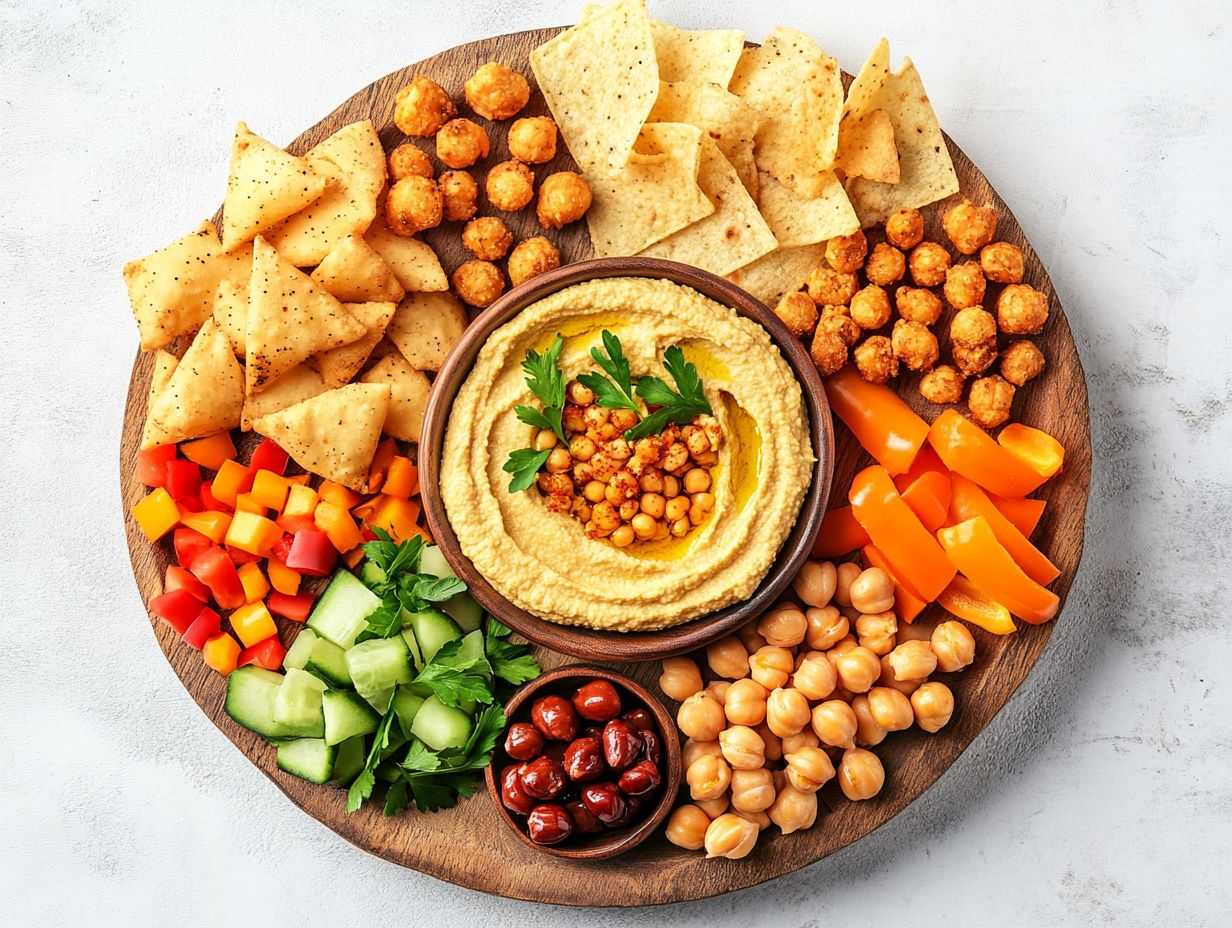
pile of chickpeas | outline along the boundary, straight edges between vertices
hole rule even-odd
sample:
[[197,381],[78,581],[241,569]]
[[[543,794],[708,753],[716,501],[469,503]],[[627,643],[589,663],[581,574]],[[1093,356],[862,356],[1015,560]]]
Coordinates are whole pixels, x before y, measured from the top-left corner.
[[793,590],[800,603],[783,602],[732,636],[714,642],[704,650],[705,676],[698,660],[685,656],[664,660],[659,683],[664,694],[680,703],[676,722],[685,739],[682,755],[683,777],[691,801],[675,809],[666,826],[667,840],[685,849],[705,849],[707,857],[742,858],[751,852],[761,832],[772,824],[785,834],[812,827],[818,815],[817,791],[834,777],[848,800],[867,800],[880,793],[887,774],[874,749],[891,733],[916,725],[925,732],[936,733],[950,721],[955,705],[951,689],[930,675],[961,671],[974,661],[975,640],[959,621],[944,621],[930,631],[897,621],[892,579],[877,567],[862,570],[858,564],[809,561],[794,579]]
[[[476,257],[462,264],[451,277],[452,288],[465,303],[480,308],[490,305],[505,290],[505,276],[496,262],[508,255],[507,272],[513,286],[560,265],[560,251],[546,238],[537,235],[514,245],[512,235],[498,216],[473,218],[478,210],[478,183],[468,170],[491,153],[488,132],[475,120],[459,117],[455,102],[439,84],[419,74],[395,96],[394,123],[404,134],[414,137],[435,137],[435,157],[449,169],[436,176],[429,154],[410,141],[397,146],[387,155],[391,185],[386,192],[384,214],[387,226],[398,235],[409,236],[439,226],[442,221],[466,222],[461,243]],[[535,199],[533,164],[547,163],[557,155],[557,126],[548,115],[516,119],[506,136],[510,158],[489,168],[484,183],[488,205],[499,211],[515,213]],[[481,65],[464,84],[465,99],[476,116],[493,121],[511,119],[527,105],[531,92],[526,77],[502,64],[491,62]],[[540,183],[535,212],[543,229],[559,229],[582,218],[592,203],[588,182],[574,172],[563,171],[550,174]]]
[[[995,209],[963,201],[946,212],[941,225],[958,254],[977,258],[956,263],[942,243],[924,240],[924,218],[917,209],[899,209],[884,224],[885,240],[871,246],[863,230],[827,241],[824,262],[807,277],[804,290],[783,295],[775,311],[796,335],[811,340],[810,355],[823,375],[834,373],[851,359],[865,380],[885,384],[904,369],[920,373],[919,389],[924,398],[939,405],[960,403],[969,377],[968,405],[973,419],[988,429],[1008,421],[1016,390],[1043,372],[1046,358],[1033,342],[1019,337],[1000,347],[997,336],[1038,335],[1050,314],[1046,295],[1023,282],[1025,260],[1020,248],[1008,242],[994,242],[997,220]],[[951,364],[941,364],[941,346],[934,331],[947,304],[953,312],[948,329]],[[995,298],[995,315],[983,309],[989,284],[1004,285]],[[896,285],[893,308],[888,290]],[[988,371],[1000,359],[999,373]],[[909,273],[913,286],[902,283]],[[898,316],[887,334],[895,309]]]

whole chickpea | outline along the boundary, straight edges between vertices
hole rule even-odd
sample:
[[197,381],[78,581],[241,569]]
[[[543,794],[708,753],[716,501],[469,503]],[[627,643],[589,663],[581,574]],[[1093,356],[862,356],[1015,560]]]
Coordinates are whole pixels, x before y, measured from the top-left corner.
[[726,793],[731,781],[731,770],[724,758],[704,755],[692,763],[686,771],[686,781],[690,788],[690,795],[695,800],[708,800],[715,799]]
[[437,157],[450,168],[459,169],[469,167],[479,160],[488,156],[490,148],[487,133],[473,121],[463,118],[455,118],[444,124],[436,133],[436,149]]
[[937,666],[937,659],[928,642],[913,640],[904,642],[896,647],[886,658],[896,680],[923,680],[933,673]]
[[560,255],[558,249],[542,236],[536,236],[518,243],[510,254],[507,267],[511,282],[516,285],[560,266]]
[[681,765],[683,770],[687,770],[697,759],[703,756],[711,756],[722,757],[722,750],[718,741],[696,741],[692,739],[687,739],[682,747],[681,756]]
[[662,672],[658,680],[661,691],[670,698],[678,702],[682,702],[704,688],[701,673],[696,663],[688,657],[674,657],[665,659],[662,663]]
[[881,613],[893,608],[895,600],[893,583],[882,568],[873,567],[861,571],[851,583],[848,590],[849,604],[860,612],[866,614]]
[[724,759],[734,770],[750,770],[762,768],[765,763],[765,743],[759,734],[750,726],[735,725],[719,733],[719,742]]
[[746,653],[750,654],[755,652],[767,644],[766,640],[757,632],[757,621],[755,620],[744,626],[736,632],[736,636],[745,647]]
[[734,814],[757,825],[759,831],[763,831],[771,825],[772,823],[769,817],[764,811],[758,812],[748,812],[737,810]]
[[778,794],[768,812],[771,821],[779,827],[783,834],[789,834],[796,831],[810,828],[816,821],[818,805],[815,791],[801,791],[788,783]]
[[795,734],[804,729],[810,722],[810,711],[808,699],[799,690],[791,688],[778,688],[771,692],[767,699],[766,723],[772,732],[781,738]]
[[767,763],[775,763],[783,758],[782,740],[779,736],[772,732],[765,721],[753,728],[762,739],[765,746],[765,758]]
[[698,806],[712,820],[728,811],[730,806],[728,793],[724,794],[714,799],[697,801],[694,804]]
[[825,656],[818,652],[809,652],[800,663],[795,672],[792,679],[793,686],[809,700],[817,701],[827,698],[833,691],[837,681],[837,673]]
[[908,266],[913,280],[918,287],[937,286],[945,280],[946,272],[951,265],[951,258],[945,248],[938,243],[925,241],[914,247],[908,259]]
[[793,604],[787,603],[774,608],[759,620],[756,631],[771,645],[781,647],[794,647],[804,640],[808,625],[805,614]]
[[749,673],[749,654],[741,640],[733,636],[729,636],[711,643],[706,649],[707,662],[711,671],[716,675],[734,680],[747,677]]
[[924,680],[896,680],[893,668],[889,662],[889,654],[881,657],[881,671],[878,681],[878,685],[892,688],[897,690],[905,695],[910,696],[921,684]]
[[704,691],[711,697],[722,705],[725,705],[727,692],[731,685],[730,681],[720,680],[715,680],[707,684]]
[[674,845],[691,850],[699,849],[704,846],[705,836],[711,820],[700,808],[692,804],[685,804],[674,810],[668,820],[665,830],[665,838]]
[[880,656],[890,653],[896,645],[897,617],[892,610],[877,613],[861,615],[856,622],[856,632],[859,638],[859,644]]
[[898,281],[903,277],[906,269],[906,260],[902,251],[892,245],[884,243],[877,243],[866,260],[865,273],[870,283],[885,287]]
[[853,747],[857,721],[851,706],[845,702],[833,699],[821,703],[813,708],[811,722],[814,732],[822,743],[830,746],[846,748]]
[[886,219],[885,226],[886,236],[890,243],[900,249],[907,250],[915,247],[922,240],[924,229],[924,221],[921,213],[915,209],[899,209]]
[[857,719],[856,744],[863,747],[871,747],[880,744],[889,732],[877,722],[872,713],[868,694],[860,694],[853,699],[851,705]]
[[972,663],[975,655],[975,641],[969,630],[958,621],[950,620],[940,624],[934,629],[930,641],[930,647],[937,659],[937,669],[946,673],[960,671]]
[[878,655],[866,647],[858,645],[844,652],[836,659],[835,668],[839,680],[845,688],[853,693],[867,692],[876,681],[880,674],[881,667]]
[[733,771],[731,783],[731,793],[730,800],[732,808],[740,812],[755,813],[765,811],[775,802],[776,793],[772,772],[764,768],[756,769],[740,769]]
[[726,813],[714,819],[710,824],[706,832],[704,844],[707,859],[719,857],[730,859],[740,859],[748,855],[755,845],[760,830],[757,823],[731,813]]
[[869,799],[877,795],[883,787],[885,779],[885,770],[879,758],[872,752],[858,747],[844,752],[837,771],[838,782],[845,796],[853,801]]
[[922,684],[911,696],[910,703],[913,710],[915,719],[920,728],[929,733],[934,733],[947,724],[951,719],[954,709],[954,697],[949,687],[938,681],[932,681]]
[[839,606],[848,607],[852,605],[851,594],[851,588],[855,580],[862,572],[858,564],[849,561],[839,564],[836,569],[836,585],[833,599]]
[[908,729],[914,720],[912,705],[906,696],[897,690],[887,687],[873,687],[867,694],[869,710],[874,720],[887,731],[899,731]]
[[431,136],[456,114],[456,108],[446,92],[437,83],[422,75],[417,75],[409,85],[399,90],[395,98],[394,122],[400,131],[413,136]]
[[830,266],[835,270],[841,273],[853,273],[864,264],[868,246],[866,236],[862,230],[857,230],[849,235],[834,237],[827,241],[825,252],[825,256]]
[[944,214],[942,222],[945,232],[958,251],[966,255],[974,254],[992,241],[996,231],[997,217],[995,210],[989,206],[976,206],[964,198],[961,204],[954,206]]
[[830,648],[849,633],[850,627],[849,620],[833,605],[819,608],[809,608],[805,613],[808,624],[805,641],[810,648],[820,651],[824,651]]
[[723,708],[728,721],[734,724],[754,726],[762,723],[765,719],[767,690],[753,679],[744,678],[733,682],[727,692]]
[[793,580],[793,591],[807,606],[819,608],[827,606],[835,593],[837,570],[831,561],[806,561]]
[[794,660],[790,651],[783,647],[768,645],[749,656],[750,676],[768,691],[783,686],[794,669]]
[[677,715],[677,724],[680,731],[688,737],[698,741],[712,741],[717,739],[719,733],[724,727],[724,706],[703,692],[695,692],[682,702]]
[[802,791],[814,792],[835,775],[835,769],[828,755],[818,747],[807,747],[786,756],[787,766],[786,770],[788,781],[793,787]]
[[783,754],[785,758],[788,754],[797,753],[803,749],[820,747],[820,740],[810,727],[795,735],[782,739]]

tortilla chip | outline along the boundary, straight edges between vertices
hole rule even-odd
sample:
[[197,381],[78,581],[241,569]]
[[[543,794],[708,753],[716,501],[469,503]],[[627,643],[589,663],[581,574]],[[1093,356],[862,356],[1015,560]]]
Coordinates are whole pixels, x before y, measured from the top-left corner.
[[651,123],[642,128],[636,149],[623,170],[615,176],[588,176],[593,198],[591,207],[586,216],[595,257],[634,255],[656,242],[712,213],[715,208],[697,184],[703,132],[695,127],[679,123]]
[[310,278],[281,257],[264,239],[256,239],[250,287],[246,350],[246,395],[250,396],[264,389],[274,380],[314,354],[356,341],[366,333],[364,326],[350,315],[334,297],[317,287]]
[[390,389],[385,385],[357,383],[330,390],[278,412],[258,418],[252,425],[256,432],[276,442],[303,468],[326,479],[358,491],[364,488],[389,405]]
[[327,292],[344,303],[382,301],[398,302],[406,292],[391,268],[360,234],[352,233],[341,239],[312,273],[310,278]]
[[795,30],[777,27],[760,47],[745,49],[729,89],[765,117],[756,135],[756,165],[804,198],[818,197],[826,187],[825,174],[832,168],[837,150],[839,123],[843,101],[840,67],[806,35]]
[[873,110],[861,116],[847,116],[840,125],[839,147],[836,164],[847,178],[859,177],[890,184],[897,184],[901,178],[897,150],[894,139],[894,129],[888,116],[883,110]]
[[224,202],[222,241],[224,251],[230,252],[322,197],[327,185],[327,179],[319,175],[304,159],[291,155],[250,131],[243,121],[236,128],[227,192]]
[[744,289],[769,307],[773,307],[785,293],[800,289],[808,275],[824,258],[825,247],[823,243],[789,248],[781,248],[727,275],[728,280]]
[[633,152],[638,135],[659,90],[659,75],[655,57],[652,31],[644,0],[620,0],[611,7],[595,14],[530,52],[531,69],[572,156],[586,173],[611,174],[620,172]]
[[248,432],[256,419],[279,411],[325,392],[328,388],[320,374],[306,364],[301,364],[277,379],[263,391],[255,396],[246,398],[241,415],[241,428]]
[[909,58],[904,58],[902,66],[890,75],[871,102],[877,108],[886,112],[893,126],[900,172],[898,185],[881,183],[863,178],[850,178],[845,186],[863,227],[882,221],[897,209],[922,207],[958,192],[959,184],[945,140],[917,70]]
[[380,216],[363,236],[365,241],[391,269],[397,280],[406,292],[443,291],[448,289],[448,281],[439,259],[430,246],[416,238],[399,236],[388,229]]
[[697,182],[715,207],[713,214],[690,225],[644,250],[642,255],[686,263],[720,275],[726,274],[774,250],[778,246],[775,237],[734,169],[710,137],[702,136],[702,157]]
[[449,354],[461,338],[467,324],[467,315],[460,301],[451,292],[437,293],[410,293],[402,300],[386,330],[386,336],[414,369],[428,371],[439,371]]
[[138,326],[142,350],[153,350],[165,346],[181,335],[195,332],[212,313],[217,285],[224,279],[240,283],[247,279],[251,264],[251,248],[244,248],[233,254],[224,254],[214,224],[206,221],[194,232],[143,258],[127,263],[123,270],[134,317]]
[[849,87],[843,109],[844,117],[850,115],[861,116],[877,108],[873,102],[890,75],[890,49],[887,39],[882,37],[865,62]]
[[330,184],[321,198],[265,233],[267,239],[284,258],[299,267],[318,265],[341,239],[353,233],[362,234],[375,219],[378,195],[385,183],[385,158],[383,148],[371,121],[364,120],[343,127],[306,153],[304,159],[317,174],[329,180]]
[[717,30],[689,31],[652,19],[651,24],[655,55],[661,81],[697,80],[711,82],[725,89],[732,77],[744,47],[744,33],[739,30]]
[[367,302],[344,304],[346,310],[364,325],[367,331],[365,335],[356,341],[315,356],[315,365],[328,386],[337,387],[351,381],[363,366],[382,337],[397,307],[395,302]]
[[248,287],[239,285],[228,280],[223,280],[219,285],[214,304],[213,317],[228,339],[235,354],[242,358],[246,353],[248,306]]
[[754,141],[762,116],[722,86],[697,79],[661,83],[658,97],[648,119],[648,123],[684,123],[695,126],[710,136],[737,173],[749,194],[756,200],[758,193],[758,181],[754,155]]
[[415,369],[400,354],[394,353],[383,358],[362,375],[361,381],[365,383],[387,384],[391,392],[390,403],[383,430],[386,434],[404,441],[420,442],[424,414],[431,387],[431,383],[423,372]]
[[166,385],[179,362],[177,357],[164,350],[159,349],[155,355],[150,387],[147,399],[147,413],[141,439],[140,448],[145,449],[173,443],[175,439],[160,426],[150,415],[157,397]]
[[833,172],[826,172],[826,185],[820,195],[813,199],[803,199],[768,174],[761,175],[759,204],[762,214],[782,248],[789,248],[823,242],[835,236],[849,234],[859,229],[859,221],[840,182]]
[[232,350],[230,343],[213,319],[209,318],[204,323],[150,408],[149,415],[169,440],[177,442],[210,435],[239,426],[243,404],[243,371]]

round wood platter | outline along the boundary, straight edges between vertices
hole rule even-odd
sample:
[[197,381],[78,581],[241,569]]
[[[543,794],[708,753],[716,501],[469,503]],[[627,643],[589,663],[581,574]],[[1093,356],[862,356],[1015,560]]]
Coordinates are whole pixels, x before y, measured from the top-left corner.
[[[1019,632],[1000,638],[976,629],[977,660],[965,673],[940,676],[954,689],[957,705],[953,722],[935,736],[916,729],[893,735],[877,749],[887,768],[887,785],[873,801],[847,802],[832,780],[820,793],[821,813],[813,829],[785,836],[770,828],[750,856],[740,861],[706,861],[700,852],[681,851],[657,834],[629,854],[596,864],[555,858],[527,848],[500,818],[484,789],[445,812],[382,818],[379,802],[347,815],[343,790],[318,786],[276,770],[274,747],[235,723],[222,710],[226,683],[167,625],[151,619],[151,626],[164,655],[202,710],[296,805],[356,846],[393,862],[472,889],[525,900],[568,905],[630,906],[660,904],[708,897],[751,886],[804,867],[865,836],[897,814],[941,776],[1006,703],[1030,671],[1064,613],[1043,627],[1019,623]],[[1026,281],[1048,295],[1053,314],[1037,341],[1049,362],[1045,373],[1018,392],[1014,417],[1056,435],[1067,451],[1065,470],[1039,491],[1049,502],[1033,540],[1062,571],[1052,588],[1064,601],[1080,562],[1092,460],[1085,378],[1071,333],[1047,274],[1009,209],[975,165],[947,138],[964,197],[998,208],[998,238],[1019,245],[1026,257]],[[528,52],[560,31],[544,29],[496,37],[456,47],[382,78],[360,91],[287,147],[299,154],[351,121],[372,118],[387,149],[405,140],[392,123],[393,95],[416,74],[427,74],[461,101],[461,85],[478,65],[494,59],[529,75]],[[143,423],[154,355],[138,354],[131,377],[120,450],[120,482],[125,512],[145,494],[133,467]],[[171,554],[169,540],[152,546],[126,517],[127,540],[138,589],[146,603],[162,591],[162,579]],[[565,264],[592,256],[584,223],[544,234],[529,210],[501,214],[516,239],[545,234],[559,245]],[[837,427],[834,485],[839,493],[868,459],[846,430]],[[447,223],[424,235],[450,273],[465,259],[458,223]],[[486,167],[508,158],[504,137],[509,123],[485,123],[493,146]],[[928,419],[941,411],[920,399],[914,376],[903,376],[898,389]],[[658,664],[613,665],[657,691]],[[926,207],[927,239],[945,242],[939,218],[951,201]],[[537,177],[575,167],[563,147],[553,164],[534,166]],[[537,658],[546,669],[569,663],[568,658],[538,649]],[[542,96],[535,90],[523,116],[547,113]],[[943,612],[933,605],[916,622],[934,623]],[[281,622],[284,644],[293,637],[292,623]],[[481,192],[480,215],[489,214]],[[415,140],[430,152],[431,140]]]

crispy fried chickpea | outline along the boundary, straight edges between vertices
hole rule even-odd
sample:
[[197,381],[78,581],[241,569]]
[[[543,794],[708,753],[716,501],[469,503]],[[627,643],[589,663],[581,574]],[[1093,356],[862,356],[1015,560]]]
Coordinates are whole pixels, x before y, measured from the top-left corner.
[[796,689],[787,687],[781,687],[771,692],[767,699],[766,724],[774,734],[781,738],[796,734],[810,723],[810,710],[808,700],[803,693]]
[[788,782],[796,789],[807,792],[814,792],[836,774],[830,757],[820,747],[805,747],[785,756]]
[[698,758],[705,756],[723,757],[721,747],[717,740],[704,742],[687,739],[682,747],[681,756],[681,768],[687,771]]
[[745,813],[756,813],[765,811],[774,803],[776,793],[772,771],[759,766],[755,768],[734,769],[732,773],[730,802],[733,809]]
[[1024,272],[1024,257],[1018,246],[1005,242],[997,242],[984,246],[980,251],[980,265],[987,279],[997,283],[1021,283]]
[[718,798],[727,791],[731,780],[731,769],[723,757],[706,754],[699,757],[688,767],[685,776],[686,781],[690,788],[691,799],[704,801]]
[[923,288],[915,288],[908,286],[900,286],[896,292],[896,306],[900,316],[906,321],[919,323],[926,326],[931,326],[939,319],[943,308],[941,300],[931,291]]
[[829,333],[838,337],[849,348],[857,343],[862,331],[851,317],[849,307],[828,305],[822,308],[821,315],[818,321],[817,331]]
[[830,696],[837,682],[837,674],[830,662],[819,652],[810,652],[800,663],[792,676],[792,685],[808,699],[813,701],[822,700]]
[[869,690],[868,695],[869,709],[874,720],[888,732],[901,731],[910,727],[914,721],[914,714],[908,697],[896,689],[876,686]]
[[723,795],[711,800],[696,801],[694,804],[698,806],[712,820],[725,813],[729,807],[729,797],[726,792]]
[[943,293],[947,302],[956,309],[979,306],[984,299],[986,286],[984,275],[977,262],[968,261],[951,267],[946,273],[946,279],[943,288]]
[[727,721],[735,725],[756,726],[764,721],[766,713],[767,690],[753,679],[743,678],[732,683],[727,692],[723,707]]
[[922,242],[913,249],[908,260],[908,266],[913,280],[917,286],[923,287],[936,286],[942,284],[951,265],[951,258],[944,247],[934,242]]
[[538,275],[560,266],[560,252],[551,242],[539,235],[520,242],[509,255],[508,268],[511,283],[516,286]]
[[733,635],[712,642],[706,649],[707,662],[711,671],[718,676],[733,680],[737,680],[749,676],[749,654],[741,640]]
[[833,269],[841,273],[852,273],[859,269],[864,263],[868,248],[866,236],[862,230],[857,230],[849,235],[831,238],[827,243],[825,249],[826,260]]
[[988,312],[977,306],[960,309],[952,319],[950,325],[950,338],[953,345],[973,348],[985,345],[996,338],[997,326],[995,318]]
[[489,62],[480,66],[464,84],[464,92],[468,103],[475,112],[489,120],[502,120],[510,118],[523,108],[529,100],[530,90],[526,77],[501,63]]
[[810,561],[805,562],[793,581],[793,591],[807,606],[819,608],[828,605],[834,594],[837,578],[837,570],[831,561]]
[[879,567],[871,567],[860,572],[852,581],[848,591],[849,604],[861,613],[879,613],[894,608],[894,586],[888,574]]
[[768,813],[771,821],[779,827],[783,834],[790,834],[798,830],[808,829],[815,823],[818,810],[816,791],[801,791],[788,783],[778,794]]
[[489,142],[487,134],[479,125],[468,119],[462,118],[455,118],[444,124],[436,134],[436,151],[438,159],[451,168],[459,169],[468,167],[489,154]]
[[925,680],[936,668],[937,660],[927,641],[917,640],[910,640],[898,645],[885,659],[892,671],[896,680],[905,681]]
[[1045,366],[1045,357],[1036,345],[1026,340],[1019,340],[1008,345],[1001,355],[1000,366],[1001,376],[1010,383],[1016,386],[1022,386],[1040,374]]
[[896,645],[897,617],[893,611],[886,610],[878,613],[862,614],[856,621],[855,627],[860,646],[868,649],[880,657],[891,652]]
[[674,810],[668,820],[665,830],[665,838],[674,845],[691,850],[696,850],[704,847],[705,835],[710,823],[709,817],[698,807],[692,804],[685,804]]
[[803,290],[785,293],[776,306],[774,312],[793,334],[799,337],[805,337],[813,331],[817,323],[819,315],[817,306]]
[[867,692],[879,678],[881,668],[879,656],[868,648],[858,645],[839,655],[835,661],[835,668],[839,681],[844,688],[853,693]]
[[441,173],[438,183],[443,199],[443,214],[445,219],[451,221],[465,221],[473,217],[477,209],[478,188],[474,179],[468,172],[460,170],[451,170]]
[[439,186],[430,178],[412,175],[395,182],[388,190],[385,203],[385,216],[388,227],[398,235],[410,236],[422,230],[436,227],[442,219],[443,203]]
[[727,692],[731,685],[730,681],[722,680],[715,680],[708,683],[704,688],[704,692],[722,705],[725,705]]
[[504,290],[505,283],[504,278],[499,268],[490,262],[477,260],[469,260],[462,265],[452,275],[451,282],[455,292],[461,300],[469,305],[481,308],[488,306],[498,298]]
[[843,273],[825,265],[819,265],[807,277],[805,283],[806,291],[818,306],[837,305],[844,305],[848,303],[859,287],[858,278],[854,272]]
[[836,571],[836,583],[834,600],[839,606],[848,607],[852,605],[851,596],[851,586],[862,571],[859,565],[854,562],[849,561],[838,564]]
[[868,694],[858,694],[852,701],[851,705],[857,720],[857,728],[855,738],[856,744],[863,747],[875,746],[884,740],[888,732],[876,720],[872,714],[869,702]]
[[398,91],[395,99],[394,122],[398,129],[407,135],[425,137],[433,135],[456,115],[456,108],[446,92],[435,82],[419,74],[405,87]]
[[837,771],[838,782],[842,791],[847,798],[854,801],[870,799],[877,795],[883,787],[885,779],[885,771],[880,759],[872,752],[859,748],[853,748],[844,752]]
[[1005,287],[996,300],[997,319],[1002,331],[1008,334],[1036,334],[1042,329],[1049,316],[1048,300],[1045,294],[1026,284],[1012,284]]
[[924,227],[924,219],[917,209],[905,208],[898,210],[886,219],[885,226],[886,238],[893,245],[902,250],[910,250],[920,243],[923,237]]
[[803,642],[807,629],[807,620],[803,611],[790,602],[779,606],[762,616],[757,625],[758,633],[764,637],[768,644],[780,647],[793,647]]
[[534,164],[545,163],[552,160],[556,156],[557,140],[557,126],[549,116],[521,117],[513,123],[509,131],[507,141],[510,153],[515,158],[521,161]]
[[707,860],[719,857],[729,859],[740,859],[746,857],[755,846],[760,829],[757,823],[732,813],[725,813],[712,821],[707,829],[704,842]]
[[825,330],[818,328],[813,337],[810,346],[810,356],[822,376],[827,376],[840,370],[847,363],[849,352],[848,346],[841,337]]
[[901,280],[906,270],[906,260],[902,251],[892,245],[878,242],[874,247],[865,264],[865,274],[870,283],[884,287]]
[[864,379],[875,384],[883,384],[898,375],[899,363],[893,352],[891,339],[885,336],[875,335],[869,337],[854,350],[855,365]]
[[922,377],[919,384],[919,389],[922,396],[931,402],[939,404],[954,404],[961,400],[964,381],[962,374],[954,367],[949,365],[938,365]]
[[765,763],[765,742],[753,728],[741,725],[734,725],[720,732],[718,738],[724,759],[735,770],[749,770],[762,768]]
[[931,681],[923,684],[909,698],[916,722],[925,732],[934,733],[951,721],[954,709],[954,697],[949,687],[939,681]]
[[985,428],[993,429],[1009,420],[1016,388],[997,374],[973,380],[968,397],[968,405],[974,421]]
[[926,371],[934,367],[939,358],[939,346],[935,335],[922,323],[896,320],[891,337],[891,345],[896,358],[911,371]]
[[952,619],[940,624],[934,629],[930,639],[930,647],[937,658],[937,669],[946,673],[961,671],[973,662],[975,653],[975,641],[970,631],[962,624]]
[[995,338],[980,345],[971,347],[955,344],[951,348],[951,352],[955,365],[964,376],[971,377],[979,375],[989,369],[995,362],[998,356],[998,351]]
[[701,673],[696,663],[688,657],[673,657],[665,659],[662,663],[662,671],[658,681],[660,690],[671,699],[681,702],[704,688]]
[[850,315],[853,321],[862,329],[871,330],[879,328],[887,323],[891,317],[891,309],[888,295],[885,290],[873,283],[860,290],[851,298]]
[[849,621],[833,604],[824,607],[807,609],[805,614],[809,624],[805,641],[810,648],[819,651],[823,651],[831,647],[849,633]]
[[769,644],[749,656],[750,675],[753,680],[769,691],[784,685],[795,667],[792,653],[785,648]]
[[589,185],[581,176],[573,172],[563,171],[549,175],[540,186],[536,210],[541,227],[558,229],[582,218],[591,205],[592,195]]
[[959,252],[966,255],[974,254],[984,246],[990,243],[995,235],[997,223],[996,211],[991,207],[979,207],[964,199],[961,204],[954,206],[944,214],[942,224],[946,234]]
[[677,724],[680,731],[688,737],[698,741],[714,741],[724,727],[724,706],[702,691],[697,691],[683,701],[677,714]]
[[433,167],[428,155],[421,149],[410,143],[404,143],[394,148],[388,155],[387,163],[389,176],[395,181],[400,180],[405,177],[414,176],[432,178],[434,173]]
[[463,246],[478,258],[487,261],[495,261],[504,257],[513,243],[513,238],[502,220],[497,217],[483,217],[469,221],[464,228],[462,235]]
[[850,705],[846,702],[836,699],[830,699],[819,704],[813,708],[811,716],[812,729],[822,744],[838,747],[853,747],[856,728],[856,718]]
[[508,212],[520,210],[530,202],[534,195],[534,175],[524,163],[514,160],[509,160],[496,165],[488,172],[485,184],[485,189],[489,202],[497,209]]

